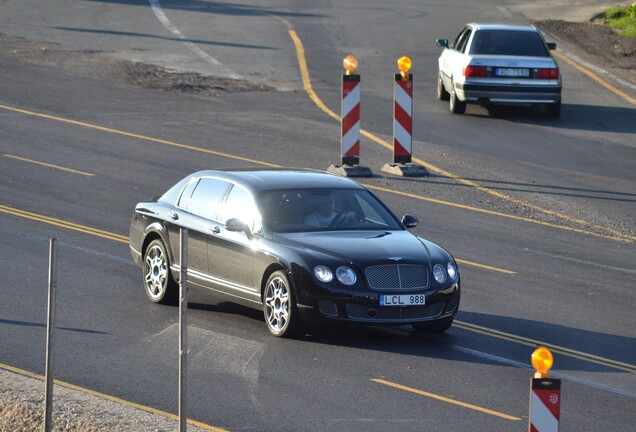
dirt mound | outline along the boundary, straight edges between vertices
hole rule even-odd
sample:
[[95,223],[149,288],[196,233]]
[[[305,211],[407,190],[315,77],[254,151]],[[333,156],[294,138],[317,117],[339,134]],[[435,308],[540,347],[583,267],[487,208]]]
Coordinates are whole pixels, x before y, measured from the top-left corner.
[[596,64],[631,83],[636,84],[636,39],[623,36],[618,31],[598,22],[571,22],[559,20],[543,20],[533,22],[544,34],[555,39],[557,45],[562,44],[567,48],[572,50],[578,55],[591,63]]

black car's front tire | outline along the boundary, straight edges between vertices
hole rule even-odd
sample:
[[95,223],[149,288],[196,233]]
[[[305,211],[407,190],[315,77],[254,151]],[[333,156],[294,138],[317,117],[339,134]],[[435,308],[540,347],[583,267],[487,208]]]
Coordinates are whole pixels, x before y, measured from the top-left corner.
[[299,333],[301,325],[297,309],[295,298],[288,279],[286,275],[283,271],[278,270],[271,274],[267,281],[263,295],[263,311],[266,324],[271,334],[280,337],[291,337],[295,336]]
[[450,328],[454,320],[454,317],[450,317],[443,319],[413,324],[414,329],[417,334],[438,334],[443,333]]
[[179,290],[178,285],[171,275],[169,258],[167,254],[165,246],[161,240],[153,240],[148,246],[144,254],[143,267],[144,286],[146,294],[151,301],[155,303],[175,305],[177,303]]

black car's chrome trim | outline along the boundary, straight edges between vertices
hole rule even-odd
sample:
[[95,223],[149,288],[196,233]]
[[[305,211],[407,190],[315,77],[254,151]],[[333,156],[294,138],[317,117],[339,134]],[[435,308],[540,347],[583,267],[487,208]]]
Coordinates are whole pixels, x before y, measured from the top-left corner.
[[[231,289],[237,291],[244,293],[253,295],[257,293],[255,289],[248,287],[215,277],[209,275],[204,273],[189,269],[188,270],[188,275],[191,275],[197,277],[202,280],[226,287]],[[180,270],[179,266],[172,265],[171,269],[178,274]],[[236,297],[244,298],[248,300],[252,300],[251,298],[243,297],[236,295]]]

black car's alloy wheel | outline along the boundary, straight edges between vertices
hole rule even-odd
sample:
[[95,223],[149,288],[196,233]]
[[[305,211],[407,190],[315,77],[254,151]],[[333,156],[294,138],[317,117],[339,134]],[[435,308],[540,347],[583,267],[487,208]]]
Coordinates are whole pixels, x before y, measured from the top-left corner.
[[263,310],[266,323],[269,330],[273,335],[281,337],[291,337],[298,333],[300,326],[294,295],[284,271],[275,271],[269,278],[266,285],[263,297]]
[[175,304],[178,299],[178,285],[171,276],[169,259],[162,241],[155,240],[150,243],[144,255],[144,283],[145,291],[148,297],[152,302],[164,304]]

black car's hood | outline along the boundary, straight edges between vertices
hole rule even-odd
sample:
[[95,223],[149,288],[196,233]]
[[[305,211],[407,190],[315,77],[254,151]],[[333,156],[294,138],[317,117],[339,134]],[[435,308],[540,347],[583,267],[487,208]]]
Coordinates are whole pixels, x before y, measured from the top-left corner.
[[392,262],[430,264],[431,258],[429,248],[432,243],[425,243],[419,238],[407,231],[333,231],[329,232],[316,232],[276,234],[276,240],[296,248],[302,249],[307,253],[323,254],[346,261],[355,262],[363,262],[367,264]]

